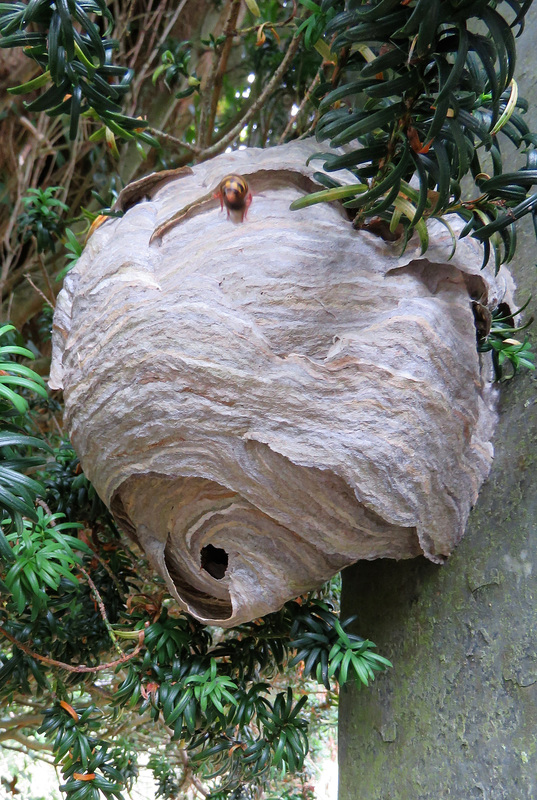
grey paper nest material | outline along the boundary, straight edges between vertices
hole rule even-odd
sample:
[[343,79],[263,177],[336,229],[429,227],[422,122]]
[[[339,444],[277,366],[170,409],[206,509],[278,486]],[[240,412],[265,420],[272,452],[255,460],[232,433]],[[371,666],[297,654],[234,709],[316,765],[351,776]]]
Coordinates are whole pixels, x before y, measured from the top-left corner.
[[[227,153],[152,188],[148,182],[128,190],[124,203],[132,205],[121,220],[110,220],[94,233],[74,270],[68,276],[55,313],[52,387],[64,387],[67,427],[85,472],[120,523],[143,547],[180,605],[202,621],[229,626],[268,613],[358,559],[423,555],[440,562],[456,545],[491,461],[494,415],[487,402],[476,347],[471,298],[487,302],[501,294],[491,273],[481,272],[479,246],[468,238],[459,243],[455,258],[446,264],[452,242],[442,226],[429,228],[435,241],[424,258],[411,245],[403,259],[397,257],[398,248],[367,232],[354,232],[337,206],[323,204],[294,213],[289,203],[313,187],[307,157],[316,147],[310,143],[294,143],[283,147]],[[233,224],[210,196],[224,175],[234,171],[248,176],[254,197],[245,224]],[[150,243],[155,228],[187,206],[183,220]],[[153,196],[135,203],[140,190]]]

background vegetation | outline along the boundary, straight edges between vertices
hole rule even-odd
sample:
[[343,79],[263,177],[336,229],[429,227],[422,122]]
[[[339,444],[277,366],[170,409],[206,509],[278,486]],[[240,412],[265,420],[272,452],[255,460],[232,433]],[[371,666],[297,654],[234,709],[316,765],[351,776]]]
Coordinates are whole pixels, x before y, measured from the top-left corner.
[[[124,537],[86,479],[62,430],[62,397],[48,394],[42,377],[49,370],[51,317],[63,276],[81,254],[85,236],[110,213],[120,188],[140,174],[202,161],[230,147],[267,146],[312,133],[345,151],[337,155],[318,145],[326,170],[350,169],[351,186],[318,173],[323,190],[296,205],[340,199],[349,211],[349,223],[405,245],[414,230],[427,248],[427,217],[437,217],[450,229],[450,214],[464,218],[464,235],[478,236],[497,267],[512,256],[516,243],[513,222],[536,209],[537,139],[524,123],[525,104],[514,80],[515,42],[531,2],[481,0],[267,1],[67,0],[0,3],[0,86],[0,121],[4,146],[0,154],[1,295],[3,318],[15,324],[0,329],[0,504],[2,511],[0,590],[0,743],[59,763],[63,790],[71,800],[120,796],[137,776],[137,753],[148,752],[162,798],[181,797],[187,790],[214,797],[308,797],[308,778],[303,769],[309,744],[320,741],[319,727],[348,677],[367,684],[387,663],[368,641],[349,634],[337,617],[338,593],[333,583],[317,595],[289,603],[278,613],[228,632],[209,630],[175,609],[135,548]],[[476,306],[478,348],[493,352],[498,378],[505,364],[532,367],[532,356],[510,309]],[[519,172],[502,173],[503,141],[523,150]],[[34,373],[25,365],[34,356]]]

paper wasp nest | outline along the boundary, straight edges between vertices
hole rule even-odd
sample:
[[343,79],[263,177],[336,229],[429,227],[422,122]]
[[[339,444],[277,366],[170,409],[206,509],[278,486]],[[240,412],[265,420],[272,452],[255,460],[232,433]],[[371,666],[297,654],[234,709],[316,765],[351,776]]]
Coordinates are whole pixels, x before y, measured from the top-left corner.
[[[55,313],[51,387],[64,389],[67,428],[86,474],[121,525],[141,545],[180,606],[204,622],[230,626],[276,610],[287,600],[318,585],[357,559],[427,557],[440,563],[459,540],[492,458],[491,436],[494,416],[480,371],[471,299],[492,302],[501,294],[490,271],[481,271],[478,243],[468,238],[460,242],[451,262],[451,236],[438,223],[429,225],[432,243],[424,257],[413,242],[400,259],[401,243],[389,244],[371,233],[353,230],[340,206],[323,204],[292,213],[290,202],[317,187],[305,160],[319,145],[299,142],[266,150],[250,149],[222,155],[192,169],[150,177],[127,187],[119,201],[127,213],[98,227],[64,284]],[[212,194],[229,172],[244,175],[254,196],[244,224],[233,224]],[[180,218],[161,235],[154,232],[178,212]]]

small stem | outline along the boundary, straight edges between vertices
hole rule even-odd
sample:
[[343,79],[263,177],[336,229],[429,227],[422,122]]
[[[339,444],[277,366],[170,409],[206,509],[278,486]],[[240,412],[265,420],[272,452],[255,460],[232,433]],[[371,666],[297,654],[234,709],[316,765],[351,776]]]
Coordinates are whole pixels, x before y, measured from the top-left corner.
[[[178,748],[184,772],[183,784],[187,782],[195,787],[204,797],[208,797],[210,793],[203,785],[196,775],[193,774],[186,748],[179,746]],[[174,732],[172,728],[166,724],[162,712],[159,712],[159,719],[164,729],[168,732],[170,736],[174,736]]]
[[215,48],[213,55],[213,59],[211,69],[204,84],[200,88],[200,111],[196,139],[201,145],[205,145],[205,137],[207,126],[207,116],[209,114],[213,87],[218,68],[219,60],[219,55]]
[[116,636],[107,617],[105,606],[101,596],[94,582],[86,570],[80,564],[78,568],[85,576],[91,589],[95,599],[98,604],[102,619],[105,625],[116,650],[123,657],[123,652],[120,647]]
[[[301,36],[292,39],[288,49],[280,65],[263,91],[236,124],[218,141],[204,149],[197,146],[188,144],[176,137],[154,128],[148,129],[151,133],[167,143],[184,148],[196,156],[198,162],[206,160],[222,151],[231,143],[265,103],[272,93],[288,67],[299,46]],[[205,141],[205,135],[202,131],[202,120],[206,119],[206,115],[209,111],[204,112],[202,105],[198,135],[198,142]],[[210,92],[210,86],[214,83],[218,70],[218,61],[213,72],[207,82],[206,91]]]
[[351,51],[349,46],[342,48],[342,49],[339,55],[331,77],[332,88],[336,88],[338,84],[342,71],[346,64],[349,57]]
[[199,147],[190,144],[170,134],[155,128],[149,127],[148,129],[151,134],[160,139],[167,144],[183,148],[195,155],[199,154],[201,151]]
[[[235,31],[233,35],[240,36],[245,36],[251,33],[258,31],[261,26],[262,25],[258,24],[253,26],[245,28],[241,28]],[[289,27],[292,17],[291,17],[284,21],[279,23],[275,22],[273,23],[271,22],[263,23],[267,28],[272,29]]]
[[54,290],[50,282],[50,278],[46,269],[44,261],[40,253],[37,257],[47,286],[49,290],[52,301],[52,305],[54,308],[56,299],[55,297]]
[[54,306],[51,302],[41,290],[37,287],[28,274],[25,274],[24,277],[30,284],[37,293],[52,310],[54,310]]
[[[49,517],[52,517],[53,515],[51,510],[47,503],[41,498],[37,498],[36,503],[38,505],[44,510]],[[49,523],[48,523],[50,527],[55,527],[55,525],[53,521],[49,521]]]
[[[35,751],[45,751],[52,752],[52,746],[48,744],[36,741],[36,743],[18,731],[11,730],[2,736],[2,747],[4,747],[4,739],[6,740],[17,741],[18,743]],[[42,721],[42,716],[36,724],[37,727]]]
[[123,591],[123,588],[118,578],[107,563],[99,554],[94,551],[93,557],[100,563],[103,568],[107,573],[111,580],[117,588],[119,594],[121,595]]

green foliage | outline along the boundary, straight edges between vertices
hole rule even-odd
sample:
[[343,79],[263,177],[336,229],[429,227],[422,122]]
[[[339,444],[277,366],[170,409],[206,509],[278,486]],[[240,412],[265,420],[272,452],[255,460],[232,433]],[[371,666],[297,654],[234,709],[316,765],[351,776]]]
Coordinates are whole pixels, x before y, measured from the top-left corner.
[[347,682],[350,669],[358,686],[361,683],[366,686],[375,679],[375,673],[393,665],[388,660],[372,651],[375,645],[370,641],[346,632],[345,628],[353,622],[356,617],[351,617],[342,623],[324,603],[317,602],[305,613],[297,608],[291,628],[292,641],[290,646],[298,651],[289,664],[293,666],[304,660],[304,674],[314,676],[318,683],[324,684],[327,689],[331,689],[330,680],[335,679],[341,686]]
[[65,266],[56,277],[56,281],[61,281],[65,276],[76,264],[83,251],[83,246],[79,239],[71,228],[65,228],[65,239],[64,246],[67,251],[66,258],[66,264]]
[[295,35],[303,34],[304,38],[304,45],[307,50],[312,49],[321,38],[325,30],[332,19],[335,15],[335,3],[324,3],[320,6],[312,0],[299,0],[300,4],[312,12],[297,28]]
[[130,770],[131,774],[126,778],[124,769],[134,762],[133,756],[124,752],[98,736],[102,715],[93,703],[74,707],[64,701],[60,703],[46,710],[43,722],[38,731],[51,741],[55,755],[55,764],[62,764],[62,772],[65,783],[59,787],[70,800],[98,800],[102,796],[123,800],[122,788],[130,789],[137,770]]
[[75,139],[81,115],[99,119],[105,124],[101,131],[129,139],[134,138],[158,147],[158,143],[153,138],[139,130],[141,126],[140,120],[123,114],[119,103],[129,90],[134,71],[112,63],[112,54],[120,44],[109,37],[113,26],[113,18],[104,0],[59,0],[54,4],[47,0],[31,0],[27,3],[17,0],[11,3],[0,3],[0,46],[7,48],[22,47],[25,53],[37,63],[42,71],[36,78],[9,90],[14,95],[45,89],[39,97],[27,104],[28,111],[44,111],[51,116],[66,114],[70,116],[69,137]]
[[101,520],[111,521],[108,510],[81,469],[79,459],[69,442],[65,441],[53,450],[54,460],[48,462],[46,471],[42,477],[44,489],[44,495],[47,505],[58,513],[62,513],[69,519],[82,520],[89,524]]
[[39,615],[46,613],[48,600],[45,587],[57,593],[63,579],[77,586],[77,580],[72,570],[74,565],[81,563],[80,557],[76,551],[92,552],[83,542],[65,532],[82,527],[80,523],[68,522],[56,522],[65,516],[61,514],[49,515],[40,506],[37,510],[35,521],[25,520],[22,530],[7,535],[6,539],[12,548],[12,556],[15,562],[4,577],[4,584],[12,596],[19,616],[28,606],[31,610],[30,619],[33,623]]
[[[36,514],[34,504],[36,497],[44,491],[40,483],[24,473],[27,469],[43,464],[43,458],[32,454],[37,449],[44,450],[48,449],[46,444],[41,440],[18,432],[12,424],[10,429],[0,431],[0,505],[3,513],[2,524],[8,530],[14,527],[21,533],[24,527],[22,515],[36,521]],[[0,551],[7,557],[2,533],[0,530]]]
[[155,85],[161,76],[165,85],[168,90],[172,91],[174,87],[181,83],[186,79],[186,87],[176,93],[175,98],[182,99],[191,95],[197,90],[200,84],[200,80],[194,71],[190,73],[189,64],[191,56],[191,42],[179,42],[171,39],[168,43],[169,47],[161,55],[161,64],[153,71],[152,81]]
[[[333,7],[339,10],[324,27],[325,35],[334,37],[330,47],[337,55],[343,77],[341,85],[324,84],[318,89],[320,118],[316,130],[318,140],[329,140],[332,147],[347,146],[344,154],[321,153],[326,171],[349,170],[356,181],[347,187],[334,180],[330,189],[294,202],[293,209],[326,200],[343,199],[356,227],[366,227],[373,217],[385,220],[392,235],[404,228],[404,244],[414,230],[418,230],[424,250],[428,243],[424,219],[455,213],[466,222],[461,237],[470,233],[483,242],[485,263],[493,249],[497,267],[512,257],[515,245],[513,222],[537,207],[537,194],[527,194],[537,182],[537,137],[522,119],[528,104],[520,98],[513,76],[515,65],[515,33],[520,33],[530,2],[459,2],[455,0],[420,0],[403,5],[396,0],[348,4],[344,11],[339,3],[329,0],[314,9],[315,3],[308,3],[312,16],[321,22]],[[526,146],[526,164],[519,172],[503,173],[500,133],[517,146]],[[470,172],[479,196],[464,200],[460,181]],[[418,188],[409,185],[415,177]]]
[[[534,321],[532,317],[524,326],[516,327],[514,321],[514,317],[523,311],[530,302],[531,297],[522,307],[513,313],[504,302],[491,312],[489,312],[477,303],[478,311],[474,310],[478,322],[477,327],[478,334],[477,339],[479,352],[491,352],[495,376],[497,381],[511,379],[521,366],[531,370],[535,369],[534,361],[535,355],[531,350],[531,345],[526,338],[522,342],[516,337]],[[507,363],[511,368],[510,374],[506,376],[504,371]],[[479,323],[479,316],[485,320],[484,325]]]
[[19,215],[17,222],[18,227],[22,234],[23,241],[27,241],[30,237],[35,236],[38,253],[48,250],[55,251],[55,240],[61,236],[63,231],[63,225],[60,211],[68,211],[67,205],[54,196],[62,187],[52,186],[45,189],[29,188],[26,196],[21,198],[25,211]]
[[157,785],[156,790],[156,798],[173,798],[177,797],[180,787],[180,783],[172,764],[166,756],[158,754],[159,755],[152,755],[148,763],[148,766],[152,772]]
[[[16,356],[33,360],[33,354],[26,348],[16,344],[14,336],[15,328],[11,325],[5,325],[0,328],[0,339],[11,343],[0,345],[0,419],[2,423],[0,434],[0,518],[3,527],[9,530],[14,527],[20,532],[24,530],[23,515],[37,522],[37,517],[34,504],[37,496],[43,491],[40,483],[24,473],[28,470],[43,463],[43,458],[35,453],[36,450],[51,450],[42,439],[29,436],[24,431],[23,420],[29,409],[28,401],[20,392],[35,392],[46,398],[47,392],[43,379],[26,366],[15,361]],[[4,558],[11,559],[11,551],[0,528],[0,555]]]
[[[144,642],[146,651],[138,667],[133,663],[115,693],[115,703],[131,708],[138,708],[140,714],[148,712],[156,722],[161,717],[173,732],[173,738],[188,741],[191,764],[202,765],[208,778],[220,776],[220,787],[232,791],[241,785],[269,774],[272,768],[294,771],[302,767],[308,748],[305,720],[298,715],[308,700],[305,694],[296,703],[291,687],[272,698],[270,684],[258,680],[261,661],[265,672],[291,667],[303,661],[319,643],[308,638],[305,645],[292,639],[292,633],[317,628],[320,618],[332,632],[331,649],[336,653],[336,644],[342,634],[341,647],[347,647],[348,636],[326,604],[311,600],[303,606],[289,602],[281,612],[242,626],[214,647],[206,629],[188,618],[172,618],[164,608],[159,619],[146,629]],[[276,654],[269,665],[263,643],[272,642],[272,651]],[[376,669],[385,667],[390,663],[378,656],[372,660]],[[371,654],[371,643],[360,639],[361,652]],[[250,652],[250,663],[245,666],[244,653]],[[171,780],[169,771],[165,771],[162,780]],[[303,649],[299,654],[295,652],[298,645]],[[292,622],[299,610],[299,619]]]
[[[5,695],[21,691],[36,694],[30,683],[32,676],[44,692],[56,680],[58,697],[63,699],[47,710],[40,731],[51,742],[57,763],[61,765],[65,782],[62,788],[75,798],[95,797],[88,784],[108,798],[117,797],[128,783],[125,766],[117,766],[121,750],[106,732],[118,715],[136,714],[157,732],[163,722],[175,740],[186,743],[186,762],[220,797],[232,797],[247,784],[264,785],[276,774],[301,770],[308,749],[307,720],[301,714],[309,698],[303,690],[298,698],[290,685],[279,692],[260,679],[258,669],[247,677],[242,666],[242,637],[263,641],[265,634],[278,637],[286,657],[278,667],[273,661],[270,667],[289,681],[291,657],[297,664],[305,654],[298,654],[290,631],[313,630],[321,617],[331,631],[337,630],[336,617],[323,602],[311,599],[300,606],[292,602],[275,615],[245,625],[215,645],[210,631],[186,616],[172,617],[164,607],[156,619],[146,627],[150,601],[140,597],[141,605],[128,616],[118,608],[122,620],[113,626],[118,639],[138,640],[144,630],[143,647],[134,652],[120,679],[110,667],[104,684],[110,690],[110,700],[102,709],[103,699],[82,702],[72,699],[61,677],[62,669],[43,668],[32,655],[14,647],[10,659],[0,655],[0,692]],[[76,609],[84,588],[79,584],[66,580],[43,585],[48,599],[47,615],[34,613],[27,604],[15,607],[16,599],[8,601],[6,627],[17,639],[45,651],[48,658],[58,658],[68,641],[73,647],[90,635],[90,627]],[[51,525],[52,519],[44,517],[41,531],[45,537],[55,530],[54,546],[64,540],[64,555],[74,564],[83,559],[86,569],[91,569],[92,557],[84,545]],[[177,771],[156,756],[153,760],[162,797],[172,797],[178,785]],[[32,568],[38,567],[31,541],[10,538],[11,545],[18,548],[16,566],[22,554],[32,553]],[[113,573],[120,578],[133,571],[125,563]],[[33,580],[23,589],[32,600],[37,596]],[[106,638],[101,638],[93,655],[106,652]],[[135,772],[134,758],[125,760],[131,777]],[[298,627],[292,624],[298,607],[301,611]],[[37,583],[44,578],[34,569]],[[342,648],[347,635],[342,627]],[[96,775],[85,781],[78,776]],[[77,657],[91,663],[82,653]],[[19,619],[10,621],[13,612]],[[338,639],[333,636],[332,650]]]

